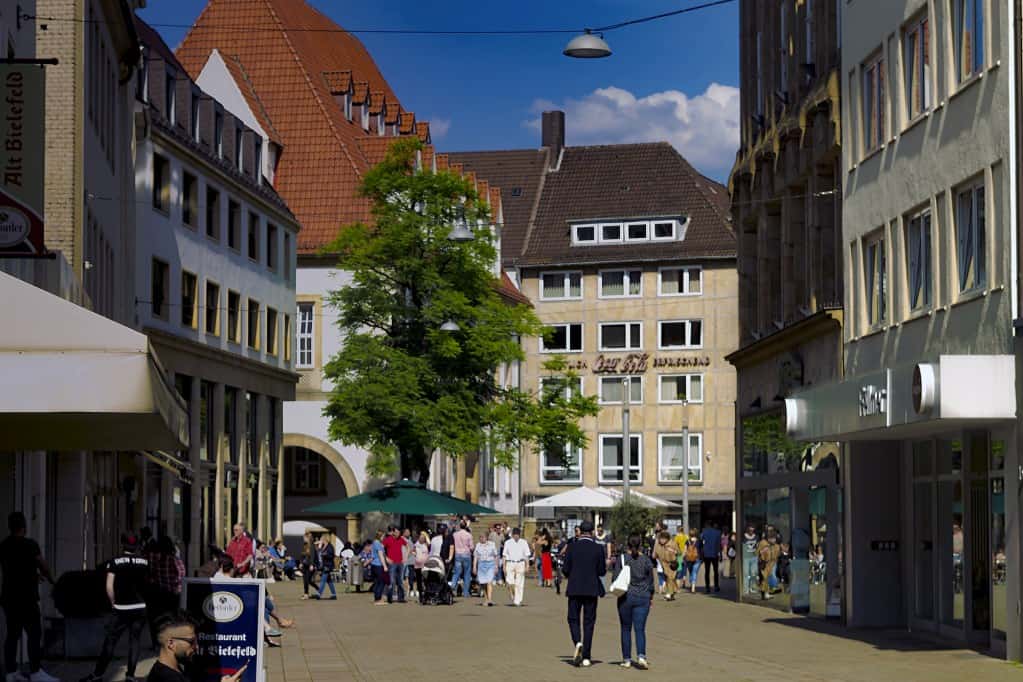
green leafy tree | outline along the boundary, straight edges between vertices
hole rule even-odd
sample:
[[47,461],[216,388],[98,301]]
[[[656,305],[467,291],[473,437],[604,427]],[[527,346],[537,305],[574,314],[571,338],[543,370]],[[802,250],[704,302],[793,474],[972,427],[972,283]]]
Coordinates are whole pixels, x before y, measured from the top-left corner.
[[[325,410],[331,438],[369,450],[370,474],[427,480],[431,455],[436,449],[457,457],[481,451],[489,445],[498,465],[513,466],[520,446],[527,443],[542,448],[565,443],[582,448],[587,441],[577,421],[598,411],[596,400],[567,392],[574,377],[559,357],[546,364],[550,371],[561,373],[551,390],[539,394],[501,386],[495,377],[498,367],[524,358],[519,339],[543,333],[543,327],[529,306],[510,304],[498,294],[498,282],[493,266],[498,260],[486,197],[478,197],[470,181],[455,173],[417,169],[415,160],[422,144],[413,138],[393,143],[384,161],[365,174],[361,193],[372,201],[373,224],[348,225],[328,251],[341,255],[341,267],[351,273],[351,283],[331,293],[328,301],[338,312],[338,326],[344,338],[343,348],[325,367],[325,376],[334,384]],[[463,216],[475,239],[455,242],[448,238],[454,223]],[[458,331],[441,330],[447,321],[456,323]]]
[[621,498],[608,512],[608,526],[616,543],[624,548],[630,536],[635,535],[643,537],[653,528],[659,517],[657,509],[648,508],[632,500],[627,501]]

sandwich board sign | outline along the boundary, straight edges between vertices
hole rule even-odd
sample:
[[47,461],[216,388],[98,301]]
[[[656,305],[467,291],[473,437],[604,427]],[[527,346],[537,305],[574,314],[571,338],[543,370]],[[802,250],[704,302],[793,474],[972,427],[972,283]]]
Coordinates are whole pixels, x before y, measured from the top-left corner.
[[247,665],[240,682],[264,682],[263,657],[265,588],[263,580],[249,579],[219,579],[191,578],[184,581],[182,593],[183,608],[196,620],[197,650],[190,666],[197,674],[193,679],[209,682],[219,682],[224,675],[231,675]]

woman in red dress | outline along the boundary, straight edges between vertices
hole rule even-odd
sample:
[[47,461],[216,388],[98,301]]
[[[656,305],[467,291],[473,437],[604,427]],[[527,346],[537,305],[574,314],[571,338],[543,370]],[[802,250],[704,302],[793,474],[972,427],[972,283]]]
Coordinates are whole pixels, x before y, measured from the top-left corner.
[[541,531],[541,536],[539,541],[541,553],[541,566],[543,587],[553,587],[553,565],[551,555],[552,542],[550,532],[545,528]]

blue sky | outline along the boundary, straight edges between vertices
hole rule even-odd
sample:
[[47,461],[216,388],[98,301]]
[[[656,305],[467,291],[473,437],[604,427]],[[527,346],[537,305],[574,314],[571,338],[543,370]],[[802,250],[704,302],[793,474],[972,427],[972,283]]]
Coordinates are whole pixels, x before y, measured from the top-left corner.
[[[416,111],[417,118],[431,120],[435,145],[445,151],[539,147],[538,117],[542,108],[564,108],[569,145],[669,140],[701,171],[721,181],[727,176],[738,142],[738,2],[613,31],[605,36],[615,55],[605,60],[573,60],[560,55],[568,35],[516,36],[457,36],[359,35],[406,109]],[[512,2],[413,0],[358,2],[342,0],[311,0],[312,4],[346,29],[375,28],[462,29],[570,28],[603,25],[696,4],[696,0],[516,0]],[[150,23],[188,24],[194,21],[207,0],[152,0],[139,14]],[[157,26],[172,48],[181,40],[184,30]]]

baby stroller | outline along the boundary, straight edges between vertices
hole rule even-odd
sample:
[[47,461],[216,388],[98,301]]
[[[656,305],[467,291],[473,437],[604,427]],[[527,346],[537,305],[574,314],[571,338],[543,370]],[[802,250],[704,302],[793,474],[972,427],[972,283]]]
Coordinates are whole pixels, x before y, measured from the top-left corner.
[[443,561],[438,557],[429,557],[422,568],[423,584],[423,591],[420,596],[420,603],[426,605],[436,605],[440,604],[451,605],[454,601],[454,594],[447,580],[446,567]]

